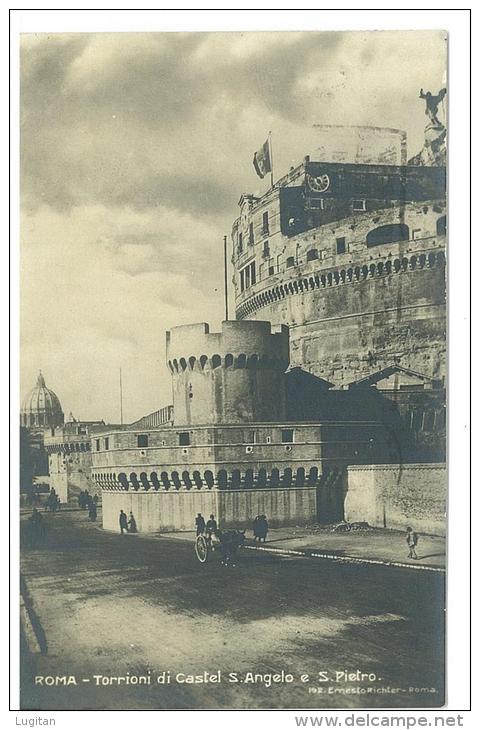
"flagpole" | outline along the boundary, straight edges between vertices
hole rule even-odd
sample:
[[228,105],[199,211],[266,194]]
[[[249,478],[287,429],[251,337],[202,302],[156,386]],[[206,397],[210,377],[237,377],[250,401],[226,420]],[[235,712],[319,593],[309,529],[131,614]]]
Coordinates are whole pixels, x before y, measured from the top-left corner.
[[123,425],[123,399],[122,378],[122,369],[120,366],[119,373],[119,384],[120,406],[120,417],[121,425]]
[[227,258],[227,237],[225,234],[224,239],[224,284],[225,306],[225,319],[227,322],[229,318],[228,313],[228,281]]
[[268,137],[269,141],[270,160],[271,172],[270,170],[271,181],[271,188],[275,187],[274,186],[273,167],[273,160],[272,139],[272,134],[270,130],[269,133]]

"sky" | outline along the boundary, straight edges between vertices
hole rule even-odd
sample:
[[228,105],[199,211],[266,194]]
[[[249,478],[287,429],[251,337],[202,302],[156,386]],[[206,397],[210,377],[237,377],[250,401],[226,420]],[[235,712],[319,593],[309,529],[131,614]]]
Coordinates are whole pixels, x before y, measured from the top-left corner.
[[422,148],[425,104],[418,99],[420,87],[436,92],[445,85],[446,46],[444,32],[236,33],[129,33],[25,34],[21,42],[21,273],[21,393],[34,386],[39,369],[60,399],[66,416],[119,422],[119,371],[122,367],[124,422],[132,421],[171,402],[171,382],[165,363],[165,331],[175,325],[204,321],[217,330],[223,316],[223,235],[229,236],[242,191],[261,194],[268,189],[268,181],[257,178],[251,161],[271,129],[276,177],[280,177],[319,146],[319,133],[312,125],[367,125],[400,128],[407,132],[409,158]]

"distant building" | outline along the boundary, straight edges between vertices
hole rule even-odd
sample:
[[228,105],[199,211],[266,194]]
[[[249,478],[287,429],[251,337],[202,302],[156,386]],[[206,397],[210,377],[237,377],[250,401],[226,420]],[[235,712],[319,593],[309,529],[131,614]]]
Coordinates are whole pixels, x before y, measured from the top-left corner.
[[92,464],[91,451],[91,437],[106,427],[104,421],[78,421],[71,416],[70,420],[61,426],[44,431],[44,448],[48,455],[48,466],[50,478],[50,488],[54,489],[62,502],[68,502],[76,499],[80,491],[87,490],[91,493],[99,492],[91,478],[91,468]]
[[40,371],[35,387],[30,390],[22,402],[20,414],[20,425],[29,429],[39,429],[55,427],[63,425],[64,421],[64,416],[58,396],[51,390],[46,387],[45,380]]
[[26,493],[31,492],[35,481],[41,477],[41,481],[48,482],[48,458],[44,448],[44,430],[61,426],[64,422],[64,415],[60,401],[55,392],[47,388],[43,374],[40,372],[37,378],[36,384],[27,394],[22,402],[20,412],[20,490]]
[[92,492],[96,488],[91,479],[91,435],[105,427],[104,421],[77,421],[71,413],[69,420],[65,423],[63,410],[58,396],[46,386],[44,377],[40,371],[35,387],[29,391],[22,403],[20,413],[21,436],[20,441],[20,487],[22,492],[31,492],[38,481],[44,482],[56,491],[62,502],[70,501],[76,498],[80,490],[87,489]]

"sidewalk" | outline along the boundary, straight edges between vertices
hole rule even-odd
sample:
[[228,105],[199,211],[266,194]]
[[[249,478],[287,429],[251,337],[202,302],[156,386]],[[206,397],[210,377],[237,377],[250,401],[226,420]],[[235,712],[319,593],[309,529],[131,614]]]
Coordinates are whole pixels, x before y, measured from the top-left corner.
[[[333,532],[331,527],[308,526],[310,527],[288,527],[269,530],[266,544],[254,543],[251,537],[251,531],[247,530],[246,547],[265,549],[275,551],[299,553],[318,558],[375,562],[415,568],[436,569],[444,569],[446,562],[445,558],[446,542],[444,538],[435,536],[419,535],[419,543],[417,547],[418,560],[409,559],[404,533],[400,531],[372,528],[347,532]],[[192,532],[162,533],[161,537],[165,538],[185,540],[193,542],[196,534]]]

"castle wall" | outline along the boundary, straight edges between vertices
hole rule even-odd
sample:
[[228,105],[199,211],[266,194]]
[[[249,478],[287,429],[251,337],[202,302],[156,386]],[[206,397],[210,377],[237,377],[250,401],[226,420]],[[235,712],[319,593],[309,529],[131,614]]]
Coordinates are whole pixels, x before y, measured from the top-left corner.
[[345,519],[350,522],[359,521],[367,521],[371,526],[403,530],[409,525],[416,531],[445,536],[446,530],[447,473],[445,464],[411,464],[407,465],[391,464],[387,465],[353,466],[348,467],[348,483],[345,504]]
[[216,498],[218,493],[214,491],[202,490],[193,492],[153,492],[147,493],[102,491],[102,511],[103,527],[108,530],[119,531],[119,513],[122,508],[127,515],[132,512],[136,521],[139,532],[164,532],[188,530],[193,530],[195,517],[199,511],[204,515],[214,514],[218,516],[217,502]]
[[427,269],[409,270],[390,274],[378,274],[366,279],[310,289],[296,295],[285,296],[258,311],[262,317],[269,316],[276,322],[290,323],[291,366],[299,366],[318,376],[329,380],[337,385],[344,385],[395,363],[435,378],[441,378],[446,370],[445,274],[443,265]]
[[311,487],[297,488],[266,490],[232,490],[220,492],[218,498],[218,512],[221,519],[221,525],[227,528],[251,528],[255,516],[259,514],[265,514],[271,528],[286,526],[309,524],[316,520],[317,512],[316,489]]
[[139,532],[164,532],[193,530],[195,518],[198,512],[206,516],[212,513],[216,516],[220,529],[237,528],[251,528],[254,517],[258,514],[267,514],[271,527],[312,523],[316,517],[316,488],[298,488],[267,490],[234,490],[226,492],[215,490],[201,490],[174,492],[151,492],[147,493],[102,491],[102,511],[103,527],[108,530],[119,531],[119,514],[122,508],[127,515],[132,512],[135,518]]

